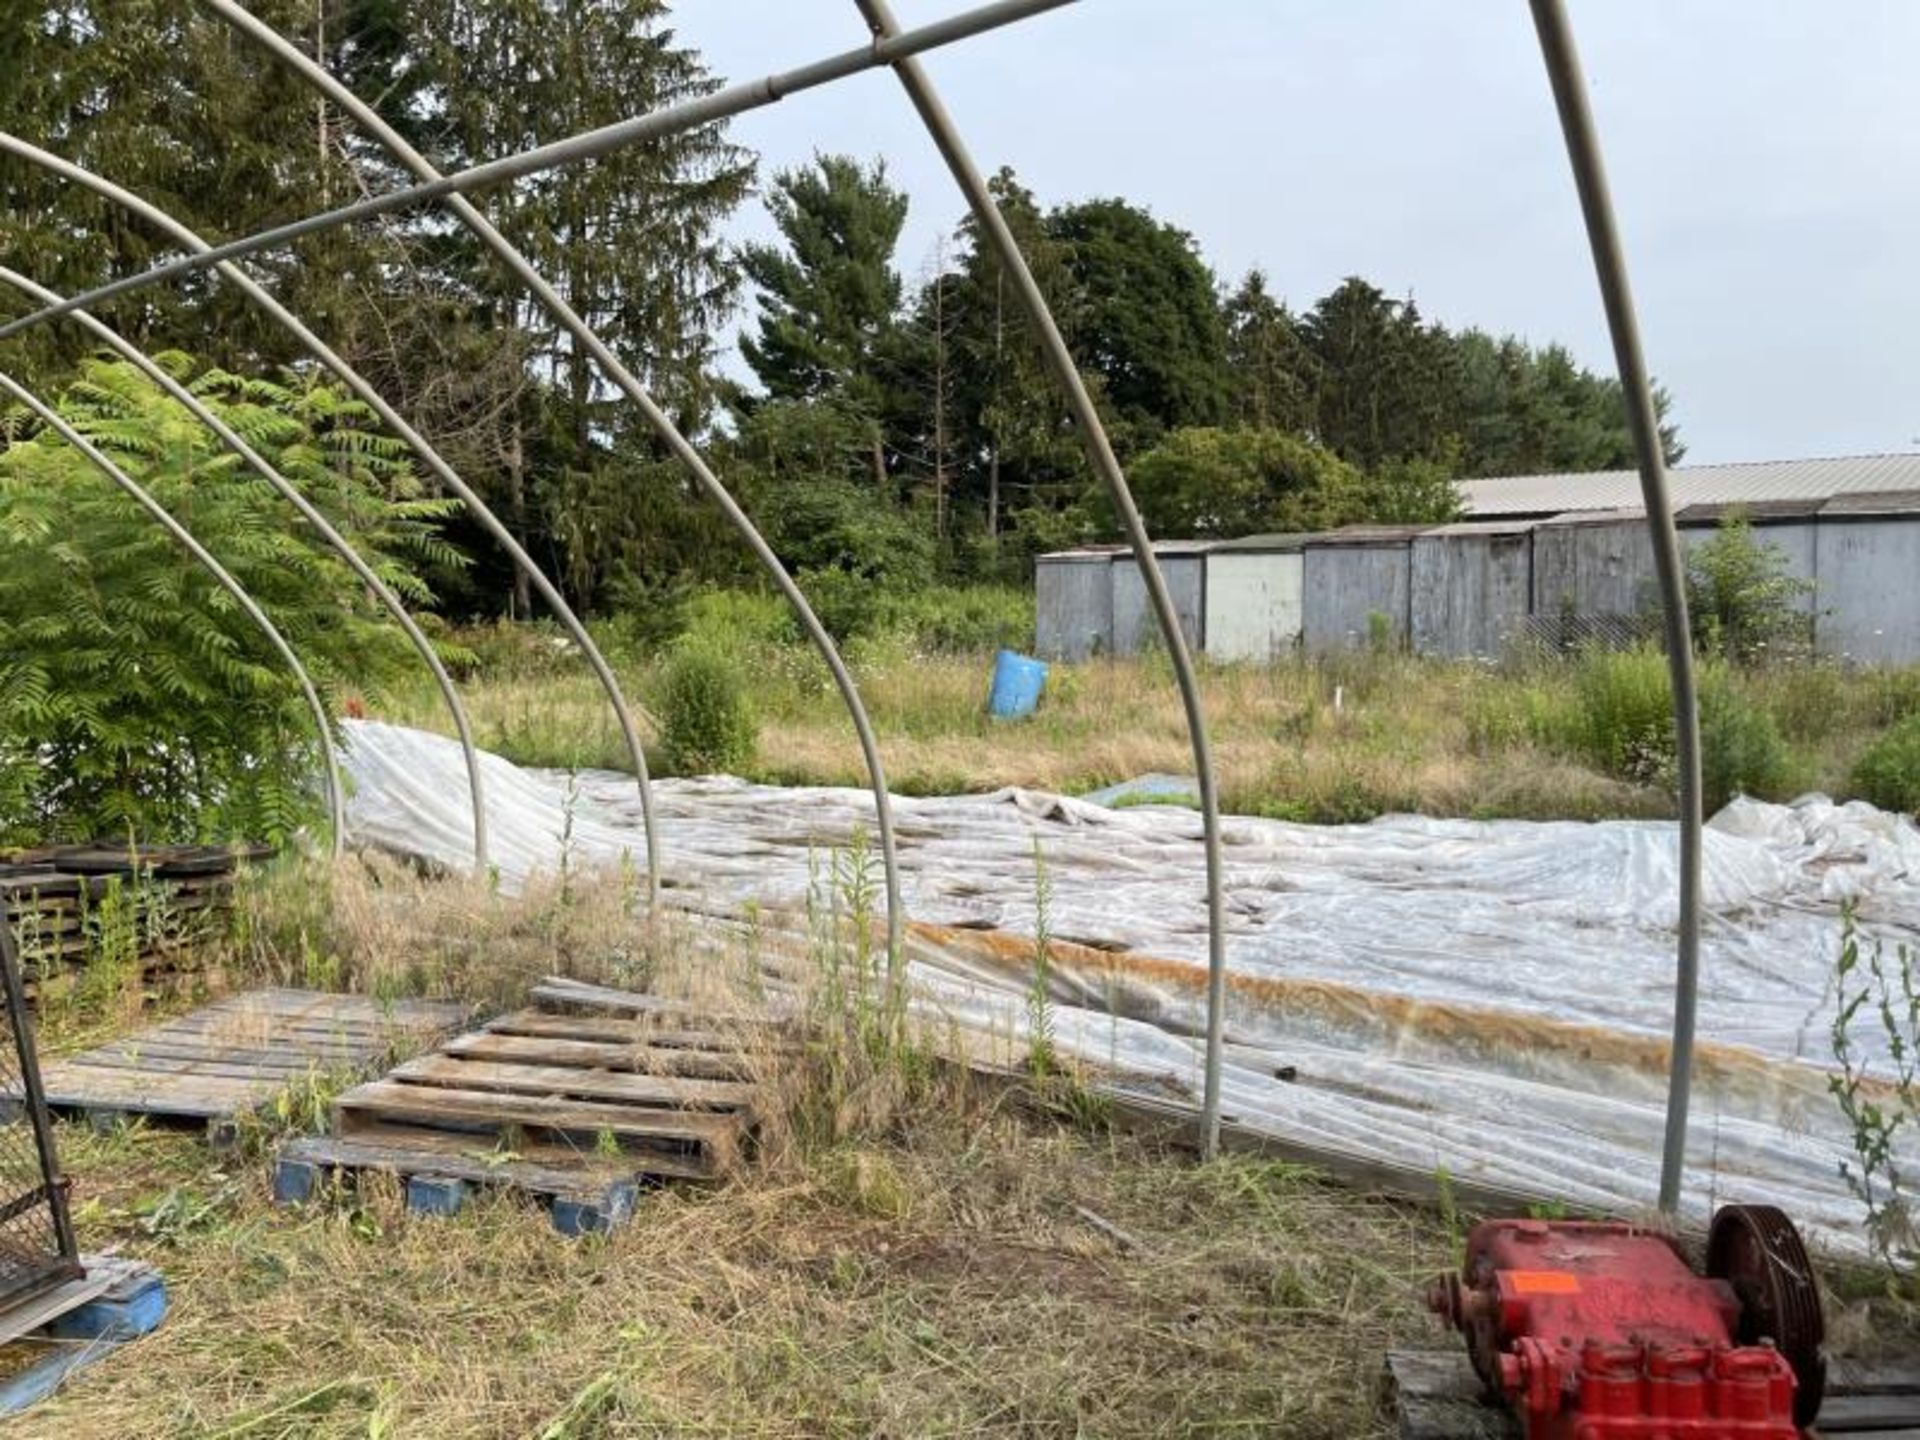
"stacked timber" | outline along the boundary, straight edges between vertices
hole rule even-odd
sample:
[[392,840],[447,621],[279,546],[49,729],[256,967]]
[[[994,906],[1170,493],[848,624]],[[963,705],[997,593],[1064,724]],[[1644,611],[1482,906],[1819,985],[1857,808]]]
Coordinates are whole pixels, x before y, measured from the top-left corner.
[[96,843],[0,853],[0,905],[18,943],[24,977],[31,991],[37,981],[84,966],[90,956],[112,949],[138,956],[143,969],[162,965],[187,944],[224,925],[231,909],[234,877],[241,866],[264,859],[272,853],[268,846],[174,846],[137,847]]

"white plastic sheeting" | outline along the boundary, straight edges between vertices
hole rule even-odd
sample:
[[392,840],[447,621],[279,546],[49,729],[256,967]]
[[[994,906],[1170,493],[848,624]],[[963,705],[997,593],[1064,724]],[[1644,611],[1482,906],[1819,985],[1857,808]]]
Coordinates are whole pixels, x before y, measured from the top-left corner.
[[[1289,1140],[1596,1208],[1651,1207],[1656,1197],[1671,1007],[1676,833],[1668,823],[1474,822],[1391,816],[1369,824],[1325,827],[1236,818],[1225,823],[1232,983],[1224,1109],[1241,1123]],[[896,800],[916,999],[1015,1050],[1022,1042],[1028,949],[1007,939],[1035,932],[1035,840],[1052,878],[1050,929],[1059,947],[1055,1046],[1197,1096],[1204,1008],[1205,904],[1199,816],[1171,805],[1111,810],[1080,800],[1009,788],[989,795]],[[1786,807],[1739,800],[1707,830],[1700,1042],[1685,1207],[1698,1219],[1725,1200],[1773,1201],[1832,1244],[1861,1246],[1860,1213],[1839,1175],[1850,1147],[1825,1085],[1841,901],[1852,900],[1867,933],[1920,945],[1920,830],[1869,806],[1809,797]],[[871,797],[856,789],[782,789],[715,778],[657,783],[665,881],[709,911],[801,909],[824,851],[846,846],[872,823]],[[356,723],[346,759],[355,787],[349,825],[357,840],[457,868],[472,863],[460,752],[451,740],[380,724]],[[592,771],[575,777],[527,772],[489,756],[487,782],[495,863],[508,889],[557,864],[570,802],[573,864],[612,863],[643,845],[630,777]]]

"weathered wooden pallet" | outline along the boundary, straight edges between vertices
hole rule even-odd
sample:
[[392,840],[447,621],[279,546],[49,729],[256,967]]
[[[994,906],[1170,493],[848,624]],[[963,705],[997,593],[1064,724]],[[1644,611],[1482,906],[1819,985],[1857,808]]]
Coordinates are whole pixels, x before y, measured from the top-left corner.
[[[240,993],[87,1051],[47,1062],[42,1069],[47,1101],[54,1113],[83,1116],[99,1127],[110,1127],[139,1114],[165,1121],[204,1124],[216,1142],[230,1139],[239,1116],[268,1104],[290,1084],[310,1076],[366,1072],[390,1061],[397,1050],[419,1049],[455,1029],[472,1011],[464,1002],[400,1000],[389,1003],[356,996],[287,989],[268,989]],[[0,1092],[0,1106],[18,1102],[17,1093]]]
[[[1444,1351],[1395,1351],[1388,1355],[1388,1387],[1402,1440],[1519,1440],[1521,1430],[1509,1412],[1490,1403],[1463,1347]],[[1869,1435],[1875,1440],[1920,1440],[1920,1366],[1866,1366],[1835,1362],[1830,1367],[1826,1392],[1815,1436]]]
[[[68,971],[90,953],[88,913],[100,904],[112,886],[136,874],[151,882],[130,892],[142,928],[152,921],[152,906],[163,907],[170,936],[199,923],[231,905],[234,870],[243,862],[266,858],[271,852],[265,847],[167,846],[136,850],[123,846],[92,844],[16,852],[0,865],[0,912],[18,940],[29,994],[43,976]],[[164,969],[180,947],[172,943],[150,944],[141,958],[143,974]]]
[[51,1394],[76,1370],[105,1360],[121,1346],[151,1332],[163,1321],[169,1304],[161,1274],[146,1262],[116,1256],[81,1256],[82,1276],[0,1315],[0,1342],[29,1350],[28,1363],[10,1371],[0,1383],[0,1416],[13,1415]]
[[331,1135],[296,1140],[281,1152],[274,1182],[278,1199],[299,1203],[320,1190],[328,1176],[380,1170],[406,1182],[409,1206],[426,1214],[456,1211],[475,1186],[499,1185],[524,1191],[549,1203],[556,1227],[569,1234],[608,1229],[627,1218],[641,1187],[664,1180],[714,1180],[733,1166],[751,1136],[763,1060],[792,1043],[766,1031],[765,1017],[730,1016],[721,1024],[685,1003],[607,990],[598,1013],[584,1013],[583,991],[563,984],[553,999],[544,985],[535,990],[535,1005],[493,1021],[338,1097]]

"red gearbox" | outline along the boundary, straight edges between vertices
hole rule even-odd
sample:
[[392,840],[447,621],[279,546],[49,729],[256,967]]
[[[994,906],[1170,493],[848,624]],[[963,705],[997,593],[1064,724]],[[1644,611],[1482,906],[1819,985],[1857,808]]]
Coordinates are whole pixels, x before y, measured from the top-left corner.
[[[1711,1277],[1696,1275],[1669,1239],[1627,1224],[1506,1220],[1481,1223],[1469,1235],[1464,1275],[1444,1277],[1434,1288],[1430,1303],[1465,1334],[1477,1372],[1521,1417],[1528,1440],[1798,1440],[1819,1405],[1819,1301],[1800,1241],[1785,1217],[1764,1207],[1728,1207],[1716,1218],[1712,1253],[1733,1255],[1735,1274],[1710,1261]],[[1791,1357],[1778,1342],[1782,1308],[1794,1326]],[[1754,1217],[1785,1227],[1790,1246],[1764,1225],[1754,1241]]]

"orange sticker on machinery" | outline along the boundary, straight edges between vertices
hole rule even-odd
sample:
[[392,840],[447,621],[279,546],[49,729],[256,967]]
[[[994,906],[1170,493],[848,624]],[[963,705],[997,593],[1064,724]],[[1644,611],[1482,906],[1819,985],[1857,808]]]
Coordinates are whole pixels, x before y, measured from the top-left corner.
[[1570,1295],[1580,1293],[1580,1283],[1576,1274],[1570,1272],[1546,1270],[1517,1270],[1504,1272],[1514,1294],[1523,1296],[1542,1295]]

